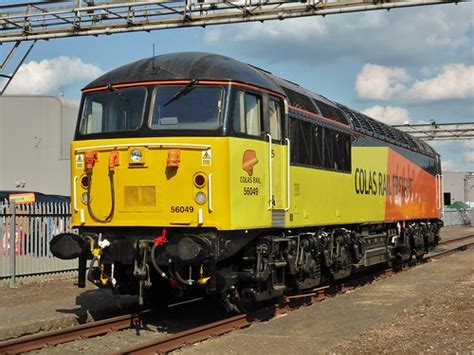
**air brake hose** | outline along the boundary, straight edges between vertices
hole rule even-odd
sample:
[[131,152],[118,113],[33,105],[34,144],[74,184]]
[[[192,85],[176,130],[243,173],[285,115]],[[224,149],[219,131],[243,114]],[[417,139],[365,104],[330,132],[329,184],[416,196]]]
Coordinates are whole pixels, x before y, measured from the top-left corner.
[[[109,214],[103,219],[97,217],[94,213],[92,209],[91,202],[91,190],[92,184],[93,168],[95,161],[91,165],[87,166],[86,174],[88,179],[87,194],[88,199],[87,202],[88,213],[94,221],[101,223],[107,223],[111,221],[113,217],[115,210],[115,191],[114,180],[115,166],[118,166],[118,155],[116,151],[111,153],[109,160],[109,173],[108,173],[110,185],[111,201],[111,208]],[[95,160],[98,158],[94,158]]]
[[101,219],[97,217],[94,213],[92,209],[90,195],[91,197],[92,175],[92,170],[88,170],[87,174],[89,185],[88,183],[87,194],[88,198],[87,205],[88,211],[92,219],[97,222],[103,223],[107,223],[111,221],[113,217],[115,209],[115,198],[114,175],[114,170],[109,170],[109,175],[108,173],[110,183],[111,201],[111,208],[109,213],[105,219]]
[[156,244],[154,244],[151,251],[151,259],[152,263],[156,270],[160,275],[161,276],[167,280],[169,280],[169,278],[162,270],[159,266],[156,260],[155,256],[156,248],[159,246]]
[[175,271],[171,265],[169,271],[171,275],[177,282],[183,286],[187,287],[191,286],[196,282],[194,282],[190,280],[189,281],[184,279],[183,278],[179,273],[180,272],[176,270]]

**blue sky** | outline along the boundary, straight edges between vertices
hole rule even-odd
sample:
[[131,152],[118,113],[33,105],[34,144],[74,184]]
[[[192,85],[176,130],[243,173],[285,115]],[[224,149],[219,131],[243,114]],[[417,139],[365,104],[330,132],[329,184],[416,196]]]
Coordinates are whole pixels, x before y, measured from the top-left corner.
[[[306,18],[271,22],[159,31],[148,33],[135,33],[107,36],[52,40],[48,42],[38,42],[7,94],[64,94],[65,98],[79,99],[81,87],[102,73],[127,63],[152,55],[153,43],[157,54],[181,51],[201,51],[223,54],[260,67],[318,93],[369,114],[388,123],[416,122],[434,120],[439,122],[474,121],[474,7],[472,1],[455,5],[451,4],[416,8]],[[445,170],[474,170],[474,141],[468,142],[438,142],[432,145],[442,154]],[[1,45],[0,50],[4,56],[10,45]]]

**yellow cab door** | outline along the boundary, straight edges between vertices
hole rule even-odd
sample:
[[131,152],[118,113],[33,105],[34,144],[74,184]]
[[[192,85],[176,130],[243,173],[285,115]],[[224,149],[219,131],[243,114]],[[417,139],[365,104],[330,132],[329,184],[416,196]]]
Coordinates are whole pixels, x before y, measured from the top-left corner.
[[283,101],[279,98],[268,94],[266,102],[266,120],[265,118],[268,145],[270,198],[268,202],[268,208],[272,213],[272,227],[284,227],[285,221],[285,213],[288,208],[288,198],[289,168],[287,139],[285,139],[286,132],[285,125]]

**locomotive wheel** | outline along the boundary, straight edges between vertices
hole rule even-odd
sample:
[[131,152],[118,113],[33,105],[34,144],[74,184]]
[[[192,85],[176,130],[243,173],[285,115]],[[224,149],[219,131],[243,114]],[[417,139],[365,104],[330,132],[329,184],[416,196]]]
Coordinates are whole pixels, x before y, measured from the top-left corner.
[[247,313],[251,311],[256,308],[257,304],[254,299],[250,296],[242,296],[240,292],[235,288],[231,289],[225,296],[220,296],[216,295],[217,302],[221,304],[228,312],[240,314],[241,313]]

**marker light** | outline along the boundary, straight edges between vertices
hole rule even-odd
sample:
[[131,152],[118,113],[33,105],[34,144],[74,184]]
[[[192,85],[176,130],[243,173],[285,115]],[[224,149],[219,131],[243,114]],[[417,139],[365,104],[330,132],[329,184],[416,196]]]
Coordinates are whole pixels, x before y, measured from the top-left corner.
[[195,183],[196,187],[201,188],[205,185],[206,181],[206,179],[204,175],[200,173],[197,173],[194,177],[194,185]]
[[80,183],[83,188],[87,188],[89,185],[89,177],[88,179],[87,175],[83,175],[80,180]]
[[81,195],[81,199],[82,203],[87,205],[88,203],[89,197],[88,199],[88,194],[89,193],[85,192]]
[[195,202],[201,205],[205,203],[207,199],[205,194],[203,192],[199,191],[195,196]]

